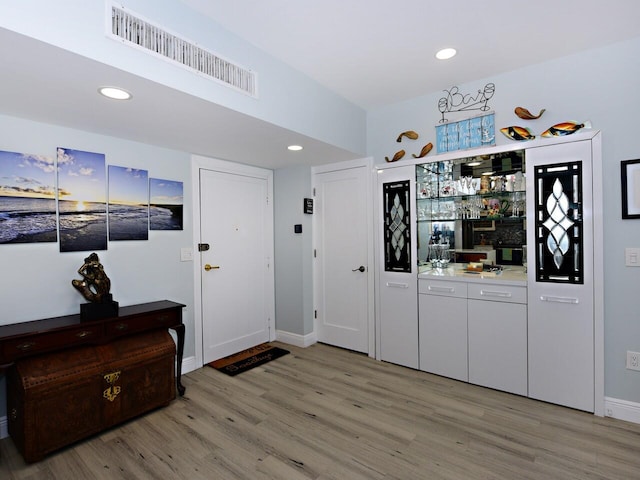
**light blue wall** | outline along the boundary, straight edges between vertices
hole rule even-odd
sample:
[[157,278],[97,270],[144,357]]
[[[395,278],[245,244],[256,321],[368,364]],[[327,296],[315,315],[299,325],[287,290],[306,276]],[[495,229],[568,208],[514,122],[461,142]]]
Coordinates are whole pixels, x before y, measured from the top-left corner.
[[366,147],[365,111],[326,89],[313,80],[265,53],[175,0],[132,0],[120,2],[131,12],[257,73],[259,99],[245,95],[163,59],[125,45],[106,36],[106,24],[110,18],[103,0],[66,0],[62,2],[47,0],[24,0],[19,2],[0,2],[0,26],[112,66],[145,78],[288,129],[357,153],[363,153]]
[[[111,293],[121,306],[167,299],[188,305],[183,311],[183,320],[186,326],[185,357],[195,356],[193,302],[193,262],[180,262],[180,247],[192,247],[192,220],[189,206],[192,202],[190,155],[147,145],[46,124],[0,115],[0,150],[55,156],[57,146],[106,154],[106,164],[146,169],[150,177],[183,181],[185,212],[182,231],[150,231],[148,241],[127,241],[109,242],[107,251],[96,251],[112,283]],[[72,252],[60,253],[58,243],[4,244],[0,250],[0,263],[2,270],[0,277],[0,325],[56,316],[79,313],[79,305],[86,300],[71,286],[71,280],[80,276],[76,272],[89,252]],[[0,383],[0,418],[6,414],[3,379]]]
[[[529,127],[538,134],[553,124],[566,120],[584,121],[590,118],[595,129],[602,130],[604,178],[594,180],[603,187],[605,239],[604,249],[605,315],[605,396],[640,403],[640,372],[625,370],[626,350],[640,351],[640,311],[637,298],[640,293],[640,268],[624,267],[624,247],[640,247],[640,220],[621,220],[620,160],[640,158],[640,147],[637,116],[640,105],[640,37],[630,41],[484,79],[458,86],[461,92],[473,94],[490,81],[496,85],[495,95],[488,104],[496,113],[496,128],[513,125]],[[430,141],[435,144],[435,126],[439,120],[438,101],[445,92],[436,93],[370,111],[367,115],[367,154],[373,156],[376,163],[382,163],[402,146],[409,154],[419,152],[422,145]],[[537,113],[542,107],[547,109],[541,119],[533,121],[520,120],[513,112],[518,105]],[[403,141],[401,145],[395,142],[397,135],[404,130],[414,130],[422,136],[414,143]],[[452,121],[470,116],[469,112],[447,115]],[[496,133],[497,144],[511,143],[500,133]],[[443,85],[444,90],[454,85]]]
[[[303,198],[312,198],[311,171],[309,167],[301,166],[279,169],[274,172],[274,217],[275,253],[276,328],[282,331],[303,336],[311,333],[314,327],[313,320],[312,259],[312,215],[303,213]],[[302,234],[294,233],[294,224],[302,224]]]

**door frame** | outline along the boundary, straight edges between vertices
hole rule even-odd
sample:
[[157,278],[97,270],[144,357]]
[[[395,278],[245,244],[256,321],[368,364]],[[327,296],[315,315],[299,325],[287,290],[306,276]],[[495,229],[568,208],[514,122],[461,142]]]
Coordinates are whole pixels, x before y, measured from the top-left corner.
[[[367,252],[366,256],[367,262],[367,313],[368,357],[375,358],[376,352],[375,315],[375,281],[376,267],[374,251],[374,233],[373,229],[374,207],[373,187],[375,180],[372,156],[360,159],[340,162],[312,167],[312,187],[315,193],[316,183],[316,175],[325,173],[348,170],[364,167],[369,174],[365,183],[366,193],[366,210]],[[318,263],[313,261],[313,298],[314,310],[317,310],[319,301],[319,289],[320,281]],[[319,233],[321,228],[319,216],[315,215],[312,221],[313,229],[313,247],[314,251],[319,247]],[[318,321],[314,314],[314,332],[317,339]]]
[[268,209],[265,233],[266,249],[270,262],[270,270],[266,280],[265,295],[268,305],[269,341],[275,340],[275,293],[274,260],[274,223],[273,200],[273,171],[266,169],[198,155],[191,155],[191,175],[193,190],[192,203],[193,246],[194,304],[194,335],[196,368],[203,366],[203,332],[204,324],[202,316],[202,282],[201,273],[203,268],[198,249],[198,245],[200,238],[200,170],[211,170],[227,174],[247,176],[263,179],[267,182]]

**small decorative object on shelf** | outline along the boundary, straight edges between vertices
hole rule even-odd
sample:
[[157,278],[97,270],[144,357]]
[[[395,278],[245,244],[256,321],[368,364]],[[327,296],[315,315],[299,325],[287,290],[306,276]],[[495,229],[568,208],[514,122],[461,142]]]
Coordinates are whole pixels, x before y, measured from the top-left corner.
[[556,124],[550,127],[541,134],[541,136],[545,137],[564,136],[572,134],[583,128],[592,128],[591,121],[586,121],[583,123],[578,123],[569,121]]
[[419,138],[419,134],[414,131],[410,130],[408,131],[403,132],[397,137],[396,142],[401,142],[403,137],[410,138],[408,139],[415,140]]
[[386,162],[390,163],[393,162],[397,161],[404,157],[405,153],[405,150],[401,150],[397,152],[396,152],[391,160],[389,157],[385,157]]
[[86,321],[117,316],[118,312],[118,302],[113,301],[110,291],[111,281],[104,271],[103,265],[100,263],[98,255],[95,252],[85,258],[84,263],[77,272],[84,278],[72,280],[72,285],[91,303],[81,304],[81,320]]
[[419,155],[412,154],[413,157],[416,158],[422,158],[426,156],[432,149],[433,148],[433,144],[430,142],[424,146],[421,151]]
[[528,128],[517,126],[510,126],[499,129],[501,130],[499,131],[512,140],[521,141],[533,140],[535,137]]
[[541,109],[538,115],[534,115],[527,110],[526,108],[520,107],[516,107],[514,111],[517,116],[522,119],[529,120],[536,119],[540,118],[545,111],[545,109]]

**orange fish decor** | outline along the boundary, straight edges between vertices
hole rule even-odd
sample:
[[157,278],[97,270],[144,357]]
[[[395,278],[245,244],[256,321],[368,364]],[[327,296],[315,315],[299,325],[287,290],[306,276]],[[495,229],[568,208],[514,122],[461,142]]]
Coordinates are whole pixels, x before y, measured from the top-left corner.
[[433,144],[430,142],[424,146],[421,151],[419,155],[412,154],[413,158],[422,158],[426,156],[432,149],[433,148]]
[[389,157],[385,157],[386,162],[390,162],[389,163],[397,161],[404,157],[405,153],[405,150],[401,150],[397,152],[394,155],[392,159],[389,159]]
[[536,119],[540,118],[545,111],[545,109],[540,110],[540,112],[536,115],[532,114],[530,111],[525,108],[521,107],[516,107],[514,111],[517,116],[522,119],[529,120]]
[[414,131],[411,130],[403,132],[397,137],[396,142],[401,142],[403,137],[405,137],[412,140],[415,140],[419,138],[419,134]]
[[532,134],[530,130],[524,127],[516,126],[510,126],[499,129],[503,134],[512,140],[521,141],[531,140],[535,138],[535,135]]
[[541,134],[542,137],[551,137],[564,136],[572,134],[583,128],[591,128],[591,122],[586,121],[583,123],[569,122],[565,122],[559,123],[550,127]]

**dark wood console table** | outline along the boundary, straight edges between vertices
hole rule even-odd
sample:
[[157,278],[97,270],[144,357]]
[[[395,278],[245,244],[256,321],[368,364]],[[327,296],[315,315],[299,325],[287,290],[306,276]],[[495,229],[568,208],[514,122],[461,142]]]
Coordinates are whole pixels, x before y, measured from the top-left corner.
[[76,346],[106,343],[121,337],[156,329],[170,329],[175,331],[177,338],[176,353],[177,357],[176,372],[177,389],[180,395],[184,395],[185,389],[181,382],[181,372],[184,346],[185,328],[182,319],[182,309],[186,305],[166,300],[121,307],[118,316],[94,321],[81,321],[79,314],[63,316],[0,326],[0,374],[18,359],[43,353],[59,351]]

